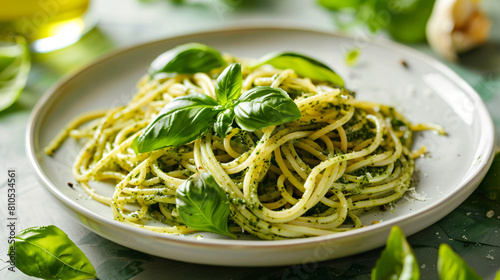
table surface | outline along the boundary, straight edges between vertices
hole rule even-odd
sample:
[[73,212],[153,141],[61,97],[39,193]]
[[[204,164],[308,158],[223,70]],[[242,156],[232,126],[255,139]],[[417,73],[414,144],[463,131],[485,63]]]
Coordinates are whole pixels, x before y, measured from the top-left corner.
[[[187,33],[226,27],[251,26],[281,26],[304,27],[318,30],[339,31],[330,13],[317,5],[316,1],[303,0],[245,1],[199,0],[177,5],[165,0],[100,0],[93,3],[91,13],[97,20],[96,26],[75,45],[52,53],[35,55],[27,87],[16,104],[0,114],[0,196],[2,201],[7,199],[7,169],[16,168],[19,180],[17,192],[17,230],[33,226],[54,224],[61,228],[82,250],[93,264],[100,279],[150,279],[154,277],[174,279],[370,279],[370,273],[382,249],[377,249],[350,257],[309,265],[257,268],[220,267],[193,264],[164,259],[129,249],[109,241],[86,229],[68,215],[60,214],[61,208],[52,201],[48,192],[38,183],[34,173],[27,160],[25,148],[26,128],[30,112],[36,102],[46,90],[62,77],[80,69],[99,57],[114,50],[153,40]],[[485,198],[479,189],[455,210],[437,223],[407,238],[415,251],[421,270],[422,279],[437,279],[436,267],[439,243],[448,243],[458,253],[485,279],[493,279],[500,266],[500,205]],[[460,64],[445,62],[474,88],[485,102],[497,127],[497,135],[500,130],[500,76],[500,3],[496,0],[484,0],[484,4],[493,19],[492,38],[488,44],[464,56]],[[2,239],[0,246],[0,279],[31,279],[18,271],[13,273],[7,270],[7,229],[3,226],[0,230]],[[409,45],[438,59],[426,44]],[[0,221],[7,221],[5,205],[1,202]],[[373,40],[389,40],[385,35],[375,35]],[[496,214],[488,219],[486,213],[492,210]]]

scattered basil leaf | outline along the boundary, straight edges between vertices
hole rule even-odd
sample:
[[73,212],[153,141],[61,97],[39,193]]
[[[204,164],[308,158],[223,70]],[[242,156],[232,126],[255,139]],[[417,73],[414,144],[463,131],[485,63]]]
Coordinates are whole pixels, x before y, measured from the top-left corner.
[[399,227],[394,226],[391,231],[387,241],[386,248],[385,248],[372,271],[371,278],[373,280],[384,280],[388,279],[409,280],[418,280],[420,276],[419,266],[410,246],[407,241],[404,234]]
[[9,253],[15,250],[15,263],[17,268],[25,274],[31,276],[44,279],[97,279],[96,271],[86,256],[68,237],[65,233],[56,226],[50,225],[51,226],[34,227],[28,228],[18,233],[15,237],[15,243],[11,244],[9,248]]
[[299,75],[308,77],[314,80],[330,82],[338,86],[343,87],[344,83],[343,79],[328,66],[314,59],[301,54],[290,52],[281,52],[279,53],[272,53],[261,58],[256,64],[251,66],[253,68],[268,64],[279,69],[292,69]]
[[233,109],[227,109],[224,111],[219,113],[217,116],[216,122],[214,124],[214,131],[221,137],[225,137],[230,130],[231,130],[233,121],[235,117],[235,114]]
[[224,69],[217,79],[216,88],[216,92],[217,102],[222,105],[227,104],[231,100],[237,99],[241,95],[242,81],[241,65],[238,63],[234,63]]
[[136,153],[143,153],[171,146],[183,145],[191,142],[195,140],[205,133],[209,129],[218,113],[214,108],[218,104],[214,99],[206,95],[197,93],[194,93],[189,95],[176,98],[167,104],[160,112],[154,121],[149,124],[141,135],[135,138],[131,146]]
[[300,111],[295,103],[288,95],[285,91],[279,88],[275,88],[264,86],[259,86],[251,89],[241,95],[237,104],[234,109],[236,122],[243,130],[250,131],[254,131],[262,129],[269,126],[281,124],[299,119],[301,115]]
[[483,192],[487,198],[500,202],[500,186],[499,182],[500,178],[500,153],[495,155],[492,164],[485,177],[481,183],[479,187]]
[[148,72],[151,77],[159,73],[167,73],[194,74],[200,72],[206,73],[215,68],[223,67],[227,65],[226,61],[223,58],[219,51],[205,45],[198,43],[190,43],[186,44],[180,45],[169,50],[158,56],[150,65]]
[[203,231],[207,231],[236,238],[237,236],[228,231],[228,223],[230,208],[229,200],[226,194],[218,184],[210,173],[205,172],[189,178],[177,188],[176,195],[176,207],[181,218],[186,225],[197,230]]
[[359,56],[361,52],[362,51],[358,48],[354,48],[349,50],[348,50],[345,56],[345,62],[347,65],[352,67],[353,66],[356,64],[357,64]]
[[496,275],[494,280],[500,280],[500,270],[499,270]]
[[439,248],[438,265],[438,271],[440,279],[444,280],[445,279],[470,280],[479,280],[483,278],[476,274],[476,273],[472,268],[468,266],[466,262],[458,255],[446,244],[441,244]]

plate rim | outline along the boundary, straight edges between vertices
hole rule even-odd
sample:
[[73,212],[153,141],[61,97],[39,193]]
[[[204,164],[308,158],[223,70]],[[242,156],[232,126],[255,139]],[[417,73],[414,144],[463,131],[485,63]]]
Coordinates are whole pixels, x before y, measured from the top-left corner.
[[[164,43],[171,40],[189,38],[199,35],[220,35],[224,33],[258,31],[289,31],[308,32],[351,40],[357,40],[353,37],[329,31],[304,27],[262,26],[257,25],[241,27],[217,28],[195,32],[191,32],[140,43],[117,49],[105,54],[78,70],[64,76],[44,93],[30,113],[26,133],[26,152],[30,165],[35,171],[36,177],[53,196],[71,210],[97,221],[109,224],[120,229],[168,242],[173,242],[188,246],[208,246],[220,250],[222,245],[227,249],[235,248],[248,250],[265,248],[266,249],[298,245],[303,246],[341,239],[348,237],[354,238],[367,232],[375,234],[381,231],[389,231],[392,226],[402,223],[408,215],[412,217],[429,215],[437,209],[442,208],[442,204],[431,205],[424,209],[419,209],[413,213],[394,218],[375,225],[346,232],[334,233],[329,235],[295,239],[277,240],[243,240],[221,239],[205,239],[201,240],[180,238],[175,235],[157,233],[138,228],[121,222],[97,215],[65,195],[43,172],[36,153],[36,126],[38,117],[46,117],[48,109],[66,92],[59,90],[87,72],[111,59],[140,48]],[[484,144],[474,150],[475,154],[479,152],[488,157],[480,163],[480,168],[470,176],[450,194],[445,199],[452,200],[459,198],[463,192],[473,192],[486,173],[492,162],[495,153],[496,137],[494,123],[484,102],[473,88],[459,75],[443,63],[429,55],[405,45],[391,41],[382,41],[371,38],[368,43],[386,48],[393,49],[409,54],[436,68],[454,83],[458,85],[472,101],[475,107],[480,106],[478,113],[480,121],[482,134],[481,140]],[[484,137],[485,129],[492,133],[492,138]],[[464,198],[446,214],[452,211],[467,198],[470,194]],[[417,231],[408,232],[402,227],[406,234],[412,234]],[[435,221],[420,229],[424,229],[434,223]],[[436,221],[441,219],[446,215],[441,215]],[[469,163],[467,171],[473,164]],[[471,190],[472,185],[477,185]]]

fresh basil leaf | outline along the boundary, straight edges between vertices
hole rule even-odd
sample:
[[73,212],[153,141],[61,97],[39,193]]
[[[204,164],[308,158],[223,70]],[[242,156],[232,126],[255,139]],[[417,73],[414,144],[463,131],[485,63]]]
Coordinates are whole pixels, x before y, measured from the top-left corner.
[[208,72],[214,68],[225,67],[227,64],[223,58],[219,51],[199,43],[190,43],[186,44],[180,45],[169,50],[158,56],[150,65],[148,72],[151,77],[159,73],[168,73],[191,74],[202,72]]
[[480,185],[479,188],[483,191],[487,198],[500,202],[500,186],[499,182],[500,174],[500,153],[495,155],[492,164],[483,180]]
[[191,142],[195,140],[205,133],[215,121],[218,111],[213,108],[218,105],[214,99],[203,94],[194,93],[189,95],[176,98],[167,104],[160,112],[154,121],[149,124],[145,129],[143,133],[134,140],[131,146],[136,153],[143,153],[171,146],[183,145]]
[[299,75],[311,78],[313,80],[330,82],[343,88],[344,84],[343,79],[328,66],[314,59],[301,54],[290,52],[282,52],[280,53],[272,53],[263,57],[254,65],[251,67],[256,67],[267,64],[279,69],[292,69]]
[[468,266],[466,262],[458,255],[446,244],[441,244],[439,248],[438,265],[438,271],[440,279],[444,280],[445,279],[470,280],[478,280],[483,278],[478,275],[472,268]]
[[217,79],[216,88],[216,92],[217,100],[219,104],[223,105],[227,103],[231,100],[236,99],[240,96],[241,92],[242,84],[242,80],[241,65],[238,63],[234,63],[224,69]]
[[218,184],[210,173],[205,172],[189,178],[177,188],[176,195],[176,205],[179,215],[186,225],[200,231],[207,231],[232,237],[237,237],[228,230],[228,221],[230,209],[229,200],[226,194]]
[[418,280],[420,276],[419,266],[410,246],[407,241],[403,233],[399,227],[394,226],[391,231],[387,241],[386,248],[385,248],[372,271],[371,278],[373,280],[384,280],[388,279],[409,280]]
[[256,131],[272,125],[277,125],[296,120],[301,117],[300,111],[295,103],[288,95],[285,91],[279,88],[275,88],[264,86],[260,86],[251,89],[241,95],[234,109],[236,122],[243,130],[250,131]]
[[96,271],[86,256],[68,237],[65,233],[56,226],[50,225],[51,226],[34,227],[28,228],[18,233],[15,237],[15,243],[11,244],[9,248],[9,253],[15,252],[15,264],[17,268],[25,274],[31,276],[44,279],[97,279]]
[[226,109],[225,111],[221,112],[218,114],[216,122],[214,124],[214,131],[221,137],[225,137],[230,130],[231,130],[233,121],[235,117],[235,115],[234,110],[230,109]]
[[499,270],[496,275],[494,280],[500,280],[500,270]]

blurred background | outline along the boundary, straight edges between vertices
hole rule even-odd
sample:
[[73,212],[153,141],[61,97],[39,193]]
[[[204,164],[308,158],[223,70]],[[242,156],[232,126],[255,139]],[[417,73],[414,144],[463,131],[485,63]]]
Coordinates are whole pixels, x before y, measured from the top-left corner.
[[[21,196],[25,200],[50,200],[47,193],[39,186],[27,161],[24,145],[26,128],[31,110],[46,90],[55,85],[58,80],[75,72],[108,53],[146,42],[173,36],[224,28],[273,26],[302,28],[346,34],[363,40],[394,41],[419,50],[443,62],[455,71],[477,91],[488,107],[497,127],[500,127],[500,21],[500,2],[496,0],[367,0],[107,0],[91,1],[85,0],[0,0],[0,136],[0,191],[5,192],[5,171],[12,166],[19,170]],[[293,272],[294,267],[264,268],[258,271],[250,268],[224,268],[181,263],[151,256],[116,245],[86,230],[68,217],[37,217],[37,207],[50,207],[45,205],[21,206],[25,226],[53,223],[62,226],[94,263],[100,279],[148,279],[161,276],[168,272],[171,279],[279,279],[286,272]],[[436,264],[438,235],[445,235],[456,244],[454,248],[486,279],[492,279],[500,267],[500,239],[497,234],[500,229],[500,217],[486,217],[482,215],[454,230],[445,230],[446,225],[458,223],[469,213],[493,210],[500,215],[499,201],[485,199],[484,191],[498,192],[498,185],[495,190],[480,189],[458,209],[434,226],[409,238],[420,262]],[[370,272],[381,251],[375,251],[339,260],[321,263],[314,271],[291,274],[297,279],[369,279]],[[422,267],[423,279],[434,279],[436,274],[435,264]],[[13,275],[0,266],[0,279],[24,279],[20,272]],[[5,261],[6,243],[0,247],[1,255],[0,260]],[[468,231],[468,241],[461,238],[463,229]],[[56,205],[49,211],[58,211]]]
[[[21,34],[27,39],[31,52],[31,69],[23,94],[8,112],[31,108],[43,91],[61,77],[78,69],[111,51],[146,42],[172,36],[221,28],[234,28],[252,26],[278,26],[306,28],[343,33],[365,40],[391,40],[409,45],[443,61],[464,77],[484,98],[493,98],[493,93],[500,87],[495,80],[500,70],[500,30],[499,26],[500,8],[495,0],[478,1],[474,0],[446,1],[441,2],[456,2],[456,7],[435,9],[434,27],[426,32],[426,26],[436,4],[434,0],[373,0],[367,1],[351,0],[347,1],[335,0],[125,0],[76,1],[56,0],[20,0],[16,1],[0,0],[0,37],[12,39],[13,34]],[[457,60],[458,50],[467,50]],[[0,70],[7,65],[0,60]]]

